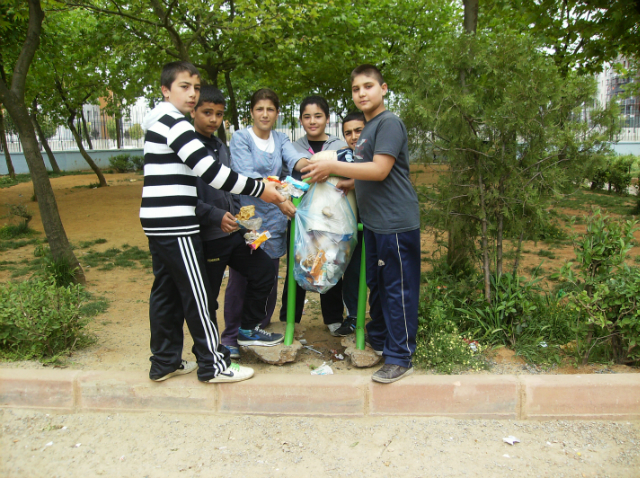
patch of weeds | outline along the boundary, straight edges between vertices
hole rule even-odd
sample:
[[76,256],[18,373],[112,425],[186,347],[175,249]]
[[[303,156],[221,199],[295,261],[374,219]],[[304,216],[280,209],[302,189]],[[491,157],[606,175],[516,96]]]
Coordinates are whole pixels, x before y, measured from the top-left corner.
[[634,258],[634,262],[636,263],[640,263],[640,256],[635,256]]
[[84,296],[84,289],[80,286],[58,287],[54,278],[3,284],[0,288],[0,356],[9,360],[20,360],[37,359],[49,363],[57,361],[61,355],[66,354],[95,342],[95,338],[84,331],[88,322],[87,318],[82,315],[80,311]]
[[16,174],[15,179],[7,175],[5,176],[0,176],[0,188],[6,188],[14,186],[18,184],[31,181],[30,174]]
[[80,313],[85,317],[94,317],[107,311],[109,307],[110,302],[102,297],[98,297],[94,298],[88,294],[88,301],[80,307]]
[[97,245],[106,243],[108,241],[105,239],[100,238],[95,240],[89,241],[81,241],[78,246],[82,249],[88,248],[94,245]]
[[537,252],[537,255],[551,259],[555,259],[556,257],[556,255],[552,252],[548,250],[544,250],[542,249]]
[[0,253],[8,250],[13,250],[29,245],[37,244],[39,241],[38,237],[33,239],[23,240],[12,240],[4,241],[0,240]]
[[87,185],[77,185],[72,187],[71,189],[80,189],[84,188],[89,189],[96,189],[101,187],[100,183],[98,182],[94,182],[96,183],[90,183]]

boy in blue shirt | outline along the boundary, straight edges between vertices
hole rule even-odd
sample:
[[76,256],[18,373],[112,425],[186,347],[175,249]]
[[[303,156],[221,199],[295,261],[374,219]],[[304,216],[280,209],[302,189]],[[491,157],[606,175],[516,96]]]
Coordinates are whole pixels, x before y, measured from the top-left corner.
[[323,181],[332,174],[353,179],[345,181],[338,186],[351,187],[355,184],[357,202],[361,220],[364,226],[364,236],[366,247],[366,264],[371,320],[367,325],[368,338],[371,346],[385,357],[385,364],[373,374],[372,380],[382,383],[394,382],[413,372],[411,359],[414,352],[417,329],[420,282],[420,215],[417,195],[410,181],[407,129],[399,118],[385,109],[384,100],[388,88],[376,66],[365,64],[354,69],[351,75],[352,97],[356,106],[365,114],[366,124],[356,144],[355,163],[334,162],[336,152],[324,151],[313,156],[310,164],[301,171],[312,181]]

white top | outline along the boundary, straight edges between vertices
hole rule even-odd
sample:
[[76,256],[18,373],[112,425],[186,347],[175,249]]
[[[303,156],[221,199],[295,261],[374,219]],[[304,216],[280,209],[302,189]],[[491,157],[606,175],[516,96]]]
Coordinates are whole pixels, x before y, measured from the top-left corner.
[[249,131],[254,142],[259,149],[269,154],[273,153],[275,149],[275,144],[272,132],[269,133],[269,138],[265,140],[258,137],[253,130],[253,128],[249,128]]

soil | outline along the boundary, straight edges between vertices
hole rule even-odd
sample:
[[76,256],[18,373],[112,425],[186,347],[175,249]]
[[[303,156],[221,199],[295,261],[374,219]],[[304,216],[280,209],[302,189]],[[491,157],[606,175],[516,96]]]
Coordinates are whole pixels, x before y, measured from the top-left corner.
[[[280,417],[131,413],[117,414],[95,413],[60,414],[26,410],[0,410],[0,447],[2,451],[0,475],[9,478],[79,478],[100,476],[117,477],[219,477],[258,476],[281,477],[441,477],[597,477],[636,478],[640,467],[640,422],[563,421],[526,422],[491,420],[457,420],[446,418],[394,417],[340,418]],[[513,447],[502,440],[510,435],[520,439]]]
[[[153,276],[149,267],[128,268],[118,267],[108,270],[86,267],[87,290],[110,301],[109,309],[91,321],[90,330],[98,338],[94,346],[74,353],[70,358],[63,360],[62,366],[74,369],[96,369],[139,370],[148,368],[149,350],[148,302]],[[134,173],[122,174],[105,174],[110,187],[90,189],[86,187],[97,180],[93,174],[58,177],[51,180],[64,226],[69,239],[73,245],[100,238],[106,239],[106,243],[91,247],[94,251],[101,251],[126,244],[147,250],[147,241],[138,219],[143,177]],[[319,354],[305,348],[294,363],[279,367],[261,363],[245,354],[240,363],[253,365],[257,373],[308,373],[310,368],[333,360],[332,366],[335,372],[350,374],[370,374],[371,370],[355,369],[349,362],[336,359],[334,354],[343,354],[340,338],[331,336],[322,321],[318,294],[309,293],[301,325],[305,332],[302,336]],[[33,187],[31,183],[22,183],[12,187],[0,189],[0,204],[25,204],[34,216],[30,226],[39,231],[43,231],[37,204],[32,201]],[[544,260],[546,264],[558,265],[574,256],[570,246],[562,246],[553,250],[555,259],[541,258],[537,253],[540,247],[532,242],[523,244],[522,270],[538,266]],[[527,365],[520,357],[505,349],[497,352],[495,363],[490,370],[474,373],[541,373],[541,369]],[[636,368],[619,366],[614,368],[597,365],[580,368],[568,367],[548,371],[552,373],[637,372]],[[439,167],[426,167],[415,168],[412,177],[419,184],[433,183],[437,177]],[[0,253],[0,260],[19,261],[33,258],[33,245]],[[423,257],[430,256],[438,239],[433,233],[425,232],[422,236]],[[0,363],[0,367],[15,367],[38,368],[44,366],[37,362]],[[194,360],[191,350],[192,343],[185,326],[185,343],[183,359]],[[284,258],[280,267],[279,289],[282,290],[285,272]],[[219,298],[219,311],[224,307],[225,278]],[[0,271],[0,283],[10,280],[10,271]],[[75,248],[80,263],[89,249]],[[225,327],[222,316],[218,313],[219,328]],[[429,262],[423,261],[422,266],[425,271],[429,266]],[[279,303],[273,316],[277,322]],[[640,252],[639,246],[631,254]],[[506,250],[514,246],[508,244]]]

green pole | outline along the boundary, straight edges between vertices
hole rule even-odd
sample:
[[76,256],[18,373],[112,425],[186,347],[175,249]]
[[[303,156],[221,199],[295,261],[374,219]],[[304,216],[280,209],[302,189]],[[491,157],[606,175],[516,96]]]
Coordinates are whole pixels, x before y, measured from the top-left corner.
[[[359,284],[356,329],[355,333],[356,339],[356,346],[358,350],[365,350],[365,344],[364,331],[366,308],[367,289],[366,280],[365,242],[363,234],[362,238],[361,251],[361,258]],[[361,223],[357,225],[359,231],[363,231],[363,226]]]
[[[291,221],[289,252],[288,263],[288,285],[287,308],[287,320],[284,341],[284,345],[291,345],[294,339],[295,319],[296,297],[296,284],[294,276],[295,253],[294,252],[295,230],[295,217]],[[292,198],[293,205],[297,208],[301,202],[301,198]]]

